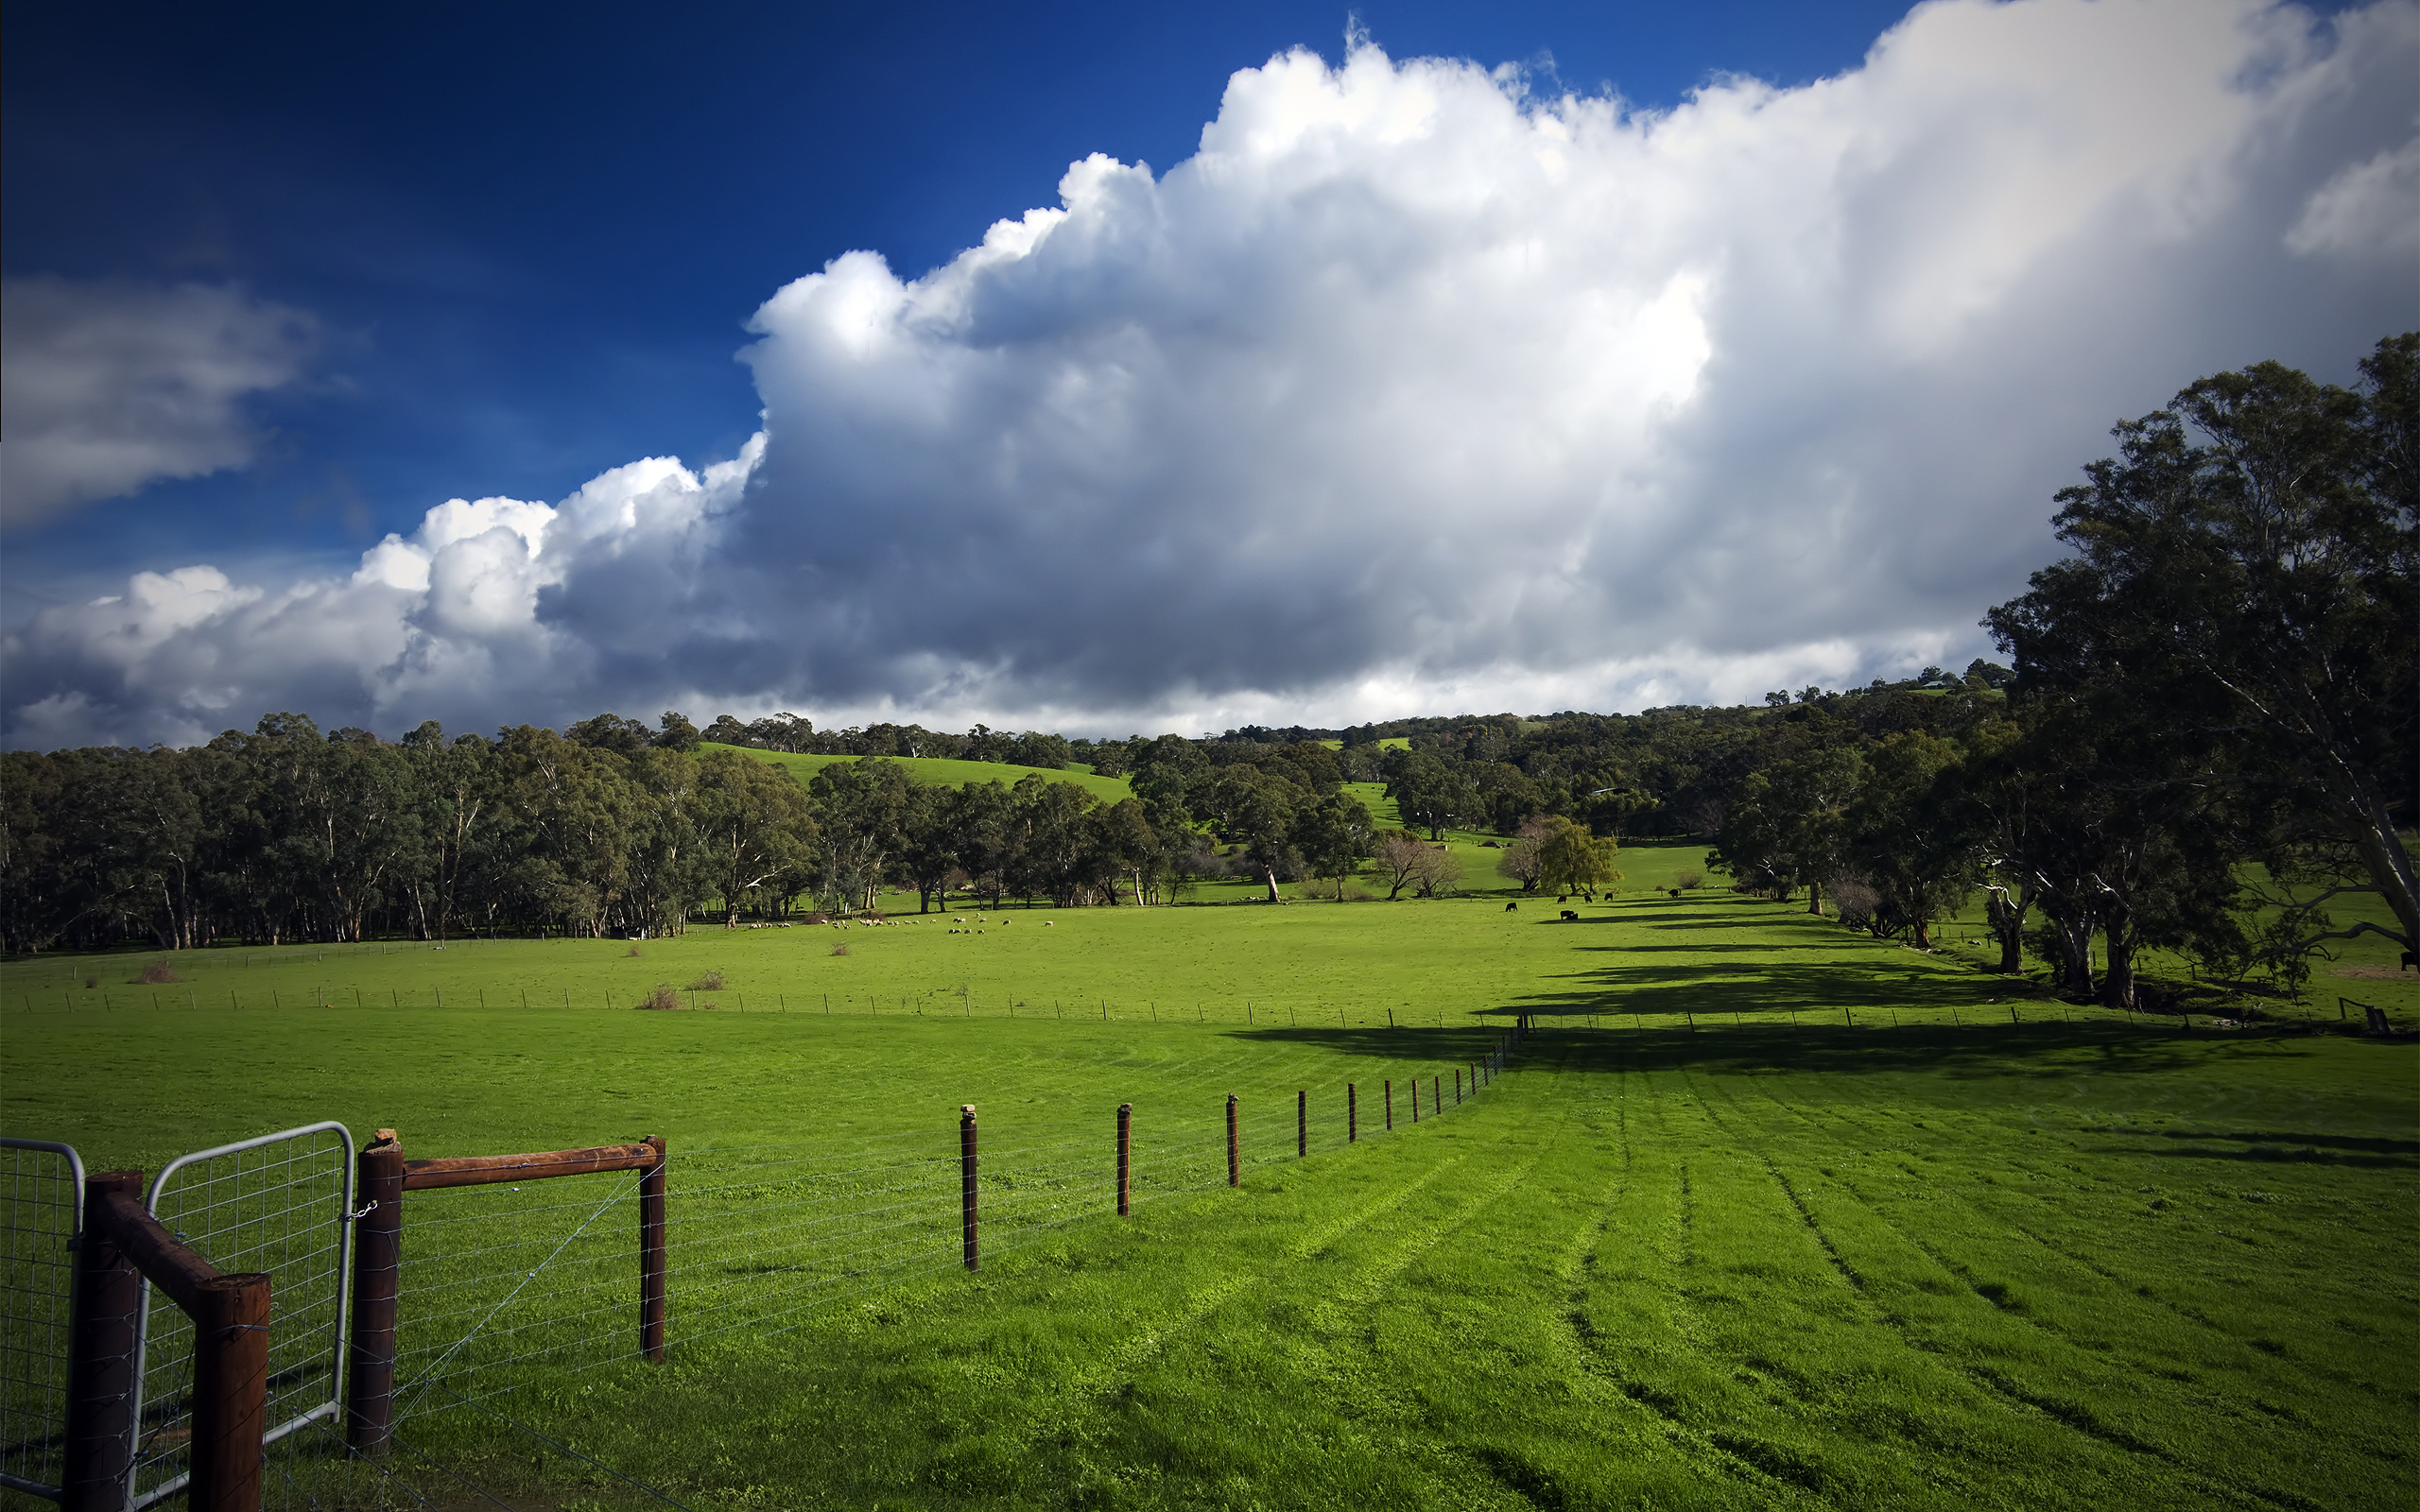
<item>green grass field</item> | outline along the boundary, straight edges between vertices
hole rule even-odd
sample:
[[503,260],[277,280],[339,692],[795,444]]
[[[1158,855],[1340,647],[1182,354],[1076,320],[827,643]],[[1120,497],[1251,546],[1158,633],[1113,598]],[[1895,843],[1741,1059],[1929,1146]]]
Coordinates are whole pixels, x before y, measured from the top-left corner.
[[[1011,785],[1029,775],[1073,782],[1104,801],[1114,803],[1132,795],[1127,779],[1099,777],[1080,764],[1056,769],[941,758],[889,758],[905,770],[914,783],[956,787],[967,782],[999,782]],[[859,760],[856,757],[784,753],[739,747],[724,747],[709,743],[707,748],[729,749],[786,767],[804,785],[817,770],[833,764]]]
[[[406,1424],[407,1444],[520,1505],[660,1505],[491,1415],[523,1422],[691,1506],[2402,1507],[2419,1491],[2420,1295],[2411,1265],[2420,1131],[2414,1045],[2286,1027],[2229,1033],[2074,1006],[1760,900],[1634,890],[1559,923],[1554,900],[1056,910],[952,911],[883,927],[699,930],[672,940],[510,942],[186,954],[175,988],[132,985],[147,954],[0,963],[0,1121],[10,1134],[75,1143],[93,1165],[157,1165],[179,1151],[321,1117],[400,1128],[413,1156],[548,1148],[663,1133],[673,1148],[670,1361],[631,1362],[628,1185],[618,1177],[413,1195],[406,1209],[406,1367],[450,1368]],[[974,1277],[957,1267],[955,1131],[964,1103],[983,1120],[987,1261]],[[1542,1016],[1503,1076],[1454,1107],[1453,1071],[1482,1056],[1517,1012]],[[1111,1128],[1118,1102],[1136,1108],[1136,1213],[1110,1211]],[[1637,846],[1623,856],[1634,890],[1702,862],[1695,848]],[[1242,1100],[1245,1185],[1225,1190],[1220,1120],[1230,1092]],[[677,1013],[634,1010],[657,982],[683,988],[713,971],[726,981]],[[1293,1154],[1295,1091],[1310,1091],[1312,1153]],[[1361,1141],[1343,1142],[1345,1082],[1359,1085]]]

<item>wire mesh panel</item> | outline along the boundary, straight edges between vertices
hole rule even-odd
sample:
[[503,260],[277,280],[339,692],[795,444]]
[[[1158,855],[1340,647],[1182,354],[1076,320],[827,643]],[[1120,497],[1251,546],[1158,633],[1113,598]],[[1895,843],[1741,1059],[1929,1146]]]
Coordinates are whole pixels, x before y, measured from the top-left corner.
[[418,1192],[406,1198],[399,1283],[395,1375],[397,1421],[461,1397],[482,1399],[525,1382],[534,1370],[572,1368],[636,1355],[639,1341],[638,1172],[629,1172]]
[[[337,1417],[340,1410],[340,1365],[345,1337],[347,1224],[353,1194],[354,1143],[345,1125],[330,1121],[182,1156],[163,1169],[150,1190],[149,1209],[158,1221],[223,1273],[266,1272],[272,1286],[266,1437],[276,1440],[317,1418]],[[134,1506],[145,1506],[182,1487],[189,1465],[194,1325],[172,1300],[147,1284],[138,1388],[137,1443],[131,1487]]]
[[78,1153],[64,1144],[0,1138],[0,1486],[57,1499],[62,1478],[74,1239],[79,1228],[84,1171]]

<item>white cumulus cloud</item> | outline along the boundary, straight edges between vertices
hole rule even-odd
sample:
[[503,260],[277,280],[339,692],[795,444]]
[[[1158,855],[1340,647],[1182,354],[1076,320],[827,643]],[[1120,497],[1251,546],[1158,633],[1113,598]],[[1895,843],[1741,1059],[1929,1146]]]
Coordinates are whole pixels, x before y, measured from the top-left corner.
[[85,502],[130,493],[156,480],[192,477],[250,463],[262,438],[242,410],[246,397],[286,386],[302,377],[318,343],[317,322],[306,314],[224,287],[197,284],[163,286],[36,275],[0,280],[0,524],[25,524]]
[[[741,458],[697,475],[661,459],[616,470],[557,505],[454,501],[341,575],[238,599],[224,579],[182,590],[174,610],[123,600],[48,612],[9,642],[12,741],[63,730],[171,731],[276,703],[386,727],[433,714],[457,724],[666,707],[1115,730],[1726,699],[1962,658],[1982,648],[1975,619],[2049,555],[2049,495],[2107,445],[2105,429],[2202,373],[2274,355],[2342,377],[2373,341],[2415,320],[2408,216],[2420,9],[2396,0],[2328,20],[2251,0],[1946,0],[1916,9],[1853,71],[1797,89],[1725,79],[1668,112],[1534,92],[1520,72],[1354,48],[1340,67],[1297,51],[1236,75],[1195,155],[1164,173],[1098,156],[1070,165],[1058,204],[997,225],[952,262],[912,279],[856,251],[774,293],[752,320],[764,433]],[[307,612],[344,628],[303,645],[265,627]]]

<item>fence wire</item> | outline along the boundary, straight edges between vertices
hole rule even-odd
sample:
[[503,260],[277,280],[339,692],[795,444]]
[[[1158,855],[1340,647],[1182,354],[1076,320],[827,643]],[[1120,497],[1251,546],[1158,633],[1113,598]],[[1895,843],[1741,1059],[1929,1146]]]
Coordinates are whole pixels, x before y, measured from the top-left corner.
[[[223,1273],[268,1272],[272,1289],[266,1421],[273,1439],[340,1413],[339,1365],[345,1332],[347,1205],[352,1195],[353,1141],[340,1125],[321,1125],[185,1156],[164,1169],[152,1186],[149,1207],[157,1220]],[[147,1283],[133,1486],[137,1507],[170,1494],[182,1485],[189,1459],[194,1326],[173,1300]]]
[[83,1171],[79,1156],[67,1145],[0,1138],[0,1486],[57,1499],[62,1480],[75,1237],[80,1227]]
[[[840,1300],[962,1265],[962,1174],[957,1127],[940,1121],[932,1131],[670,1150],[665,1244],[671,1348],[731,1332],[779,1333]],[[556,1375],[640,1358],[637,1177],[602,1176],[416,1192],[407,1200],[399,1300],[396,1420],[481,1403]],[[1410,1131],[1411,1076],[1394,1077],[1394,1126],[1387,1125],[1386,1077],[1358,1085],[1352,1115],[1343,1083],[1305,1087],[1305,1073],[1335,1071],[1331,1057],[1308,1050],[1249,1057],[1205,1057],[1154,1075],[1154,1095],[1133,1103],[1130,1197],[1137,1209],[1227,1181],[1225,1090],[1236,1091],[1241,1171],[1316,1154]],[[977,1194],[980,1253],[987,1263],[1009,1255],[1074,1222],[1115,1212],[1117,1194],[1114,1105],[1081,1120],[1024,1121],[1011,1115],[980,1122]],[[1421,1122],[1449,1115],[1478,1092],[1479,1057],[1419,1069]]]

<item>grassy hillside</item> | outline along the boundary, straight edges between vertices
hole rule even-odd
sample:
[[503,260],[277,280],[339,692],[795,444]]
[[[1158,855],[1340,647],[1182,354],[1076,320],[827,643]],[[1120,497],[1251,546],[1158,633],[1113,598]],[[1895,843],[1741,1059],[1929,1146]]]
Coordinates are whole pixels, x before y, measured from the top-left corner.
[[[675,1150],[670,1363],[627,1362],[631,1211],[610,1177],[409,1198],[406,1349],[424,1363],[461,1339],[480,1407],[418,1398],[399,1474],[440,1464],[521,1506],[660,1505],[506,1423],[520,1421],[691,1506],[2402,1507],[2419,1491],[2420,1295],[2409,1265],[2420,1101],[2411,1043],[2208,1030],[2013,996],[2009,984],[1736,894],[1628,895],[1569,922],[1496,899],[1272,908],[1024,910],[874,928],[706,931],[641,947],[597,940],[180,954],[189,988],[134,988],[137,956],[6,963],[0,1119],[11,1134],[75,1142],[96,1169],[322,1116],[401,1127],[415,1156],[549,1147],[663,1133]],[[976,1276],[957,1268],[955,1126],[962,1103],[982,1112],[987,1258]],[[1543,1017],[1504,1076],[1455,1108],[1450,1076],[1520,1011]],[[1138,1208],[1111,1212],[1109,1132],[1117,1102],[1136,1107]],[[724,976],[675,1013],[631,1011],[647,988]],[[1223,1188],[1222,1108],[1241,1098],[1244,1187]],[[1447,1103],[1411,1126],[1407,1084],[1417,1075]],[[1312,1153],[1293,1154],[1294,1091],[1310,1092]],[[1362,1140],[1343,1142],[1346,1081],[1360,1085]],[[1642,872],[1689,852],[1636,848],[1624,860]],[[430,1493],[486,1505],[438,1475]]]
[[[958,786],[967,782],[1000,782],[1011,785],[1029,774],[1078,784],[1104,801],[1114,803],[1132,795],[1127,779],[1098,777],[1080,765],[1058,770],[991,763],[935,758],[889,758],[907,770],[914,782],[926,785]],[[709,748],[730,749],[788,768],[804,785],[823,765],[860,759],[856,757],[790,754],[739,747],[719,747],[709,744]]]

